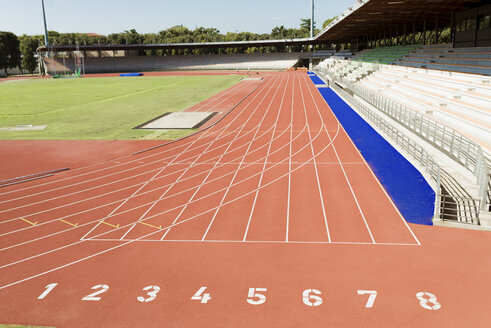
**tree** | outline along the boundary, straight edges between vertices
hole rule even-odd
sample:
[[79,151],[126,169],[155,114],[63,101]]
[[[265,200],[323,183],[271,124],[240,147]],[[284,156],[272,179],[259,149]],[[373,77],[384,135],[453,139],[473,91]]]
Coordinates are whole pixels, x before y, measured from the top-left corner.
[[[302,30],[306,30],[306,31],[310,32],[311,26],[311,19],[309,18],[307,19],[301,19],[301,23],[300,26]],[[315,28],[315,21],[314,23],[314,30]]]
[[322,29],[324,29],[333,21],[338,17],[336,16],[334,17],[333,17],[329,19],[325,20],[322,26]]
[[6,76],[7,74],[7,69],[16,67],[20,65],[20,58],[19,41],[16,35],[10,32],[0,32],[0,70],[2,67],[5,71]]
[[34,55],[38,46],[38,41],[36,38],[24,35],[20,39],[20,50],[22,54],[22,58],[21,65],[22,63],[22,68],[27,70],[32,75],[35,69],[36,69],[37,63],[36,59]]

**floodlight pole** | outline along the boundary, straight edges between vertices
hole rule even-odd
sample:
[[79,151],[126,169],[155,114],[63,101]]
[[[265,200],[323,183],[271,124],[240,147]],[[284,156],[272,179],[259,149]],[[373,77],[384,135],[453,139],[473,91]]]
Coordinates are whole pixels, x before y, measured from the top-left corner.
[[49,56],[49,42],[47,26],[46,19],[45,11],[44,0],[41,0],[42,4],[43,18],[44,22],[45,40],[45,46],[46,46],[48,51],[47,52],[48,58]]
[[315,7],[314,0],[312,0],[311,3],[311,26],[310,37],[313,38],[314,36],[314,17]]
[[[314,0],[311,0],[311,15],[310,34],[310,38],[313,39],[314,35],[314,17],[315,7]],[[309,70],[312,70],[313,62],[312,64],[312,59],[313,45],[310,45],[310,52],[311,52],[309,60]]]

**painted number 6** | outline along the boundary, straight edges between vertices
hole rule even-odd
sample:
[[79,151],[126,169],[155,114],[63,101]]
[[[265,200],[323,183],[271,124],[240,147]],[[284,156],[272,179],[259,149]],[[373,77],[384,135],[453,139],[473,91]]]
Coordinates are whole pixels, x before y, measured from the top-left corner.
[[314,307],[319,306],[323,303],[322,299],[319,295],[323,294],[318,290],[316,289],[308,289],[303,291],[303,302],[305,305]]

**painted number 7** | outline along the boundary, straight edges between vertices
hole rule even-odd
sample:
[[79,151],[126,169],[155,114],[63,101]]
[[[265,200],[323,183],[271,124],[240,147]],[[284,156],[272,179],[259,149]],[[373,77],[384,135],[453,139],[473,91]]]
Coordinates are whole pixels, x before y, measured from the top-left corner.
[[364,295],[369,294],[369,297],[367,302],[365,306],[365,308],[372,308],[377,295],[377,291],[362,290],[358,290],[358,295]]

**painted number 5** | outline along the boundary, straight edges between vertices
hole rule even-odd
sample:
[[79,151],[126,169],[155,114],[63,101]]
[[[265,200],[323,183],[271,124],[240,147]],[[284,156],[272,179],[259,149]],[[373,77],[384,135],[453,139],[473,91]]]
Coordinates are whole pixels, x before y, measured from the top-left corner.
[[157,294],[160,290],[160,288],[159,286],[155,286],[151,285],[143,288],[143,291],[148,291],[147,293],[147,297],[139,296],[137,298],[138,301],[141,302],[150,302],[154,300],[157,296]]
[[321,296],[317,296],[322,294],[319,290],[315,289],[308,289],[303,291],[303,303],[307,305],[308,306],[317,307],[315,306],[320,306],[323,302]]
[[247,303],[254,305],[258,305],[262,304],[266,302],[266,296],[263,294],[258,293],[261,292],[266,292],[268,288],[249,288]]

